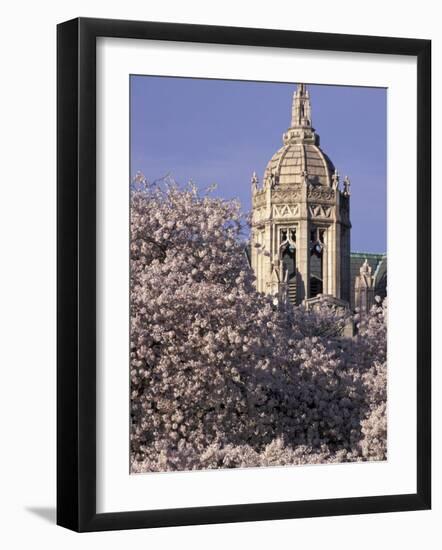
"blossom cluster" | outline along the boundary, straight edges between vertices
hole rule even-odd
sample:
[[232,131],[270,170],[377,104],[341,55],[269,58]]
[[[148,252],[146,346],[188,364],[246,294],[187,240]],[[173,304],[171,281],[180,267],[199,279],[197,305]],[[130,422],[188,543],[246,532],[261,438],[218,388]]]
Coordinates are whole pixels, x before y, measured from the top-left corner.
[[[201,194],[194,184],[181,189],[173,182],[151,185],[140,177],[131,191],[131,456],[132,471],[137,472],[373,460],[384,460],[386,455],[386,304],[377,303],[369,314],[351,319],[348,313],[331,311],[328,307],[312,311],[279,303],[255,290],[253,274],[248,265],[242,238],[245,222],[238,202]],[[355,338],[342,336],[342,326],[353,321],[358,329]]]

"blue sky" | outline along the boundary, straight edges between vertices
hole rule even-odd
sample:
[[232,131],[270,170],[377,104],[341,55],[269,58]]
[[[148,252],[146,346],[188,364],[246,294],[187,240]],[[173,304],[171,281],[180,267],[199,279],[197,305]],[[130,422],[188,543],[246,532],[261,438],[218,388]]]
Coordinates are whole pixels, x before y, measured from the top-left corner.
[[[250,177],[255,170],[261,180],[267,162],[282,144],[282,134],[290,125],[292,95],[296,84],[140,76],[131,76],[130,82],[131,114],[131,174],[141,171],[151,181],[170,173],[178,183],[185,184],[191,179],[202,188],[217,183],[217,194],[227,198],[239,198],[245,212],[250,209]],[[312,123],[321,139],[321,147],[329,156],[342,176],[347,175],[351,178],[351,218],[352,224],[351,251],[386,252],[386,112],[387,90],[378,88],[309,85],[312,107]]]

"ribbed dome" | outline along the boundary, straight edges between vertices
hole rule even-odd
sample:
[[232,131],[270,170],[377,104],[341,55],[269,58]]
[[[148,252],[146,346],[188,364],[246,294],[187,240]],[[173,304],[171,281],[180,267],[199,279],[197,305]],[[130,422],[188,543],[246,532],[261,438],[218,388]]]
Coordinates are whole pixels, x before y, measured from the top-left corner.
[[332,178],[335,168],[331,161],[316,144],[298,143],[288,143],[278,150],[273,156],[267,165],[264,175],[264,182],[269,182],[273,174],[275,182],[280,185],[286,185],[302,183],[303,179],[303,172],[307,173],[309,182],[314,185],[331,186]]

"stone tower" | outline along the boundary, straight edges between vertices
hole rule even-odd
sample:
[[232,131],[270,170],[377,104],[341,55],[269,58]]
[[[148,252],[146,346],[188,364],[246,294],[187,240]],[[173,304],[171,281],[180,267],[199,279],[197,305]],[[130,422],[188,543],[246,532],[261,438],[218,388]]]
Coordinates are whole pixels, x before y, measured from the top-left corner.
[[319,295],[326,295],[348,303],[350,299],[350,180],[346,177],[341,187],[339,175],[332,162],[319,146],[319,137],[312,126],[311,107],[309,92],[304,84],[299,84],[293,96],[291,126],[283,135],[283,145],[273,156],[267,165],[261,186],[255,173],[252,177],[252,209],[251,264],[255,273],[257,289],[297,305]]

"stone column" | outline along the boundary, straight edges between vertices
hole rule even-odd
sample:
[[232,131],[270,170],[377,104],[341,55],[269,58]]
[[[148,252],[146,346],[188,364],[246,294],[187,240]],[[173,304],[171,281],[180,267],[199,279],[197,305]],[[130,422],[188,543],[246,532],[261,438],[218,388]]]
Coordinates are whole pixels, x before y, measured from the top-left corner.
[[271,292],[272,286],[272,271],[273,249],[273,224],[269,221],[265,224],[264,241],[265,251],[269,253],[264,256],[264,277],[265,285],[263,291],[267,293]]
[[330,285],[329,278],[329,254],[330,256],[329,249],[329,228],[327,227],[324,232],[324,238],[323,261],[322,263],[323,267],[323,294],[330,294],[329,285]]
[[310,248],[309,243],[310,239],[309,235],[310,229],[310,225],[308,220],[304,218],[299,221],[299,232],[298,245],[297,249],[299,278],[298,285],[298,290],[299,302],[309,297],[310,287]]
[[350,231],[348,227],[342,224],[341,228],[341,232],[343,236],[341,246],[341,263],[342,261],[341,270],[341,298],[349,302],[350,302]]
[[[256,240],[256,233],[254,229],[252,229],[251,232],[251,236],[250,257],[250,261],[252,269],[256,280],[257,270],[257,250],[255,245],[257,241]],[[255,281],[255,285],[257,284]]]
[[341,245],[341,229],[340,224],[334,223],[335,235],[335,272],[334,270],[335,276],[335,292],[334,297],[341,299],[341,260],[342,262],[341,256],[342,252]]
[[297,300],[298,304],[309,297],[310,289],[310,227],[308,207],[307,196],[307,186],[304,184],[301,189],[301,199],[299,203],[299,220],[297,240],[297,267],[299,274],[297,284]]

